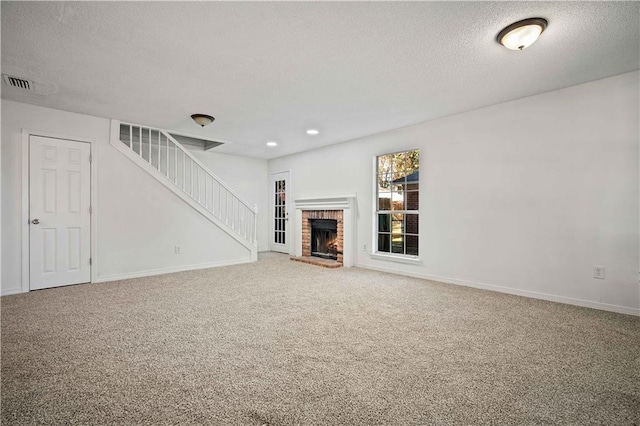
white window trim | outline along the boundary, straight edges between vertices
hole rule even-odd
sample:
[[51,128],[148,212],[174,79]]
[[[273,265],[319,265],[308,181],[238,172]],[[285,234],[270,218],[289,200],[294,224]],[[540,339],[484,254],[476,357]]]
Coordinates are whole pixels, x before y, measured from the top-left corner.
[[369,254],[372,259],[390,261],[408,264],[412,264],[419,265],[423,264],[422,260],[417,256],[406,255],[392,254],[388,254],[385,252],[374,252]]
[[[371,205],[372,209],[371,244],[368,253],[370,258],[380,260],[409,264],[419,265],[423,263],[421,256],[422,251],[421,232],[421,222],[419,218],[418,225],[419,256],[382,252],[377,252],[378,224],[378,211],[377,207],[378,203],[377,194],[378,190],[377,181],[377,160],[380,155],[384,155],[393,154],[393,152],[374,155],[372,159],[372,201]],[[403,152],[415,150],[419,150],[419,148],[408,148],[396,152]],[[416,211],[411,211],[416,213],[420,216],[420,208]]]

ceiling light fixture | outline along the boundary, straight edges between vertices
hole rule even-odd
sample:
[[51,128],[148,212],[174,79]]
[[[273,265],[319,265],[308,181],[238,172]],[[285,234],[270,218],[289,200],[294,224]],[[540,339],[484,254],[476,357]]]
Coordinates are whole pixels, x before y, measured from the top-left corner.
[[194,121],[194,122],[202,127],[203,127],[212,123],[215,119],[214,117],[209,115],[203,114],[195,114],[191,115],[191,117]]
[[309,135],[318,135],[319,133],[319,131],[315,129],[310,129],[305,132]]
[[528,47],[536,41],[540,35],[546,28],[548,24],[547,20],[540,18],[531,18],[516,22],[506,27],[500,31],[497,37],[498,42],[508,49],[513,50],[522,50]]
[[274,141],[270,141],[265,144],[270,147],[274,147],[278,145],[278,143]]

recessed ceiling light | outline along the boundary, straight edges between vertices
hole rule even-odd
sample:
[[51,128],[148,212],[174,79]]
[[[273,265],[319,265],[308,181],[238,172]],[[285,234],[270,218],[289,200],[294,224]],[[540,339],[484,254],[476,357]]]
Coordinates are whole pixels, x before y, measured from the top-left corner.
[[548,22],[542,18],[531,18],[516,22],[504,28],[497,36],[497,41],[508,49],[513,50],[522,50],[528,47],[536,41],[542,32],[546,29]]
[[274,147],[278,145],[278,143],[274,141],[270,141],[265,144],[270,147]]
[[305,132],[309,135],[318,135],[319,133],[319,131],[315,129],[310,129]]

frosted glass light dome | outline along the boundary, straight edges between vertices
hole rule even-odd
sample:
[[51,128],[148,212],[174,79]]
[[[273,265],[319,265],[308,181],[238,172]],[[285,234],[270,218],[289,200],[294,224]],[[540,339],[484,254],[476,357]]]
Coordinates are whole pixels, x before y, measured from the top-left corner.
[[191,117],[194,121],[196,123],[202,127],[203,127],[212,123],[215,119],[214,117],[209,115],[203,114],[195,114],[191,115]]
[[509,50],[522,50],[528,47],[536,41],[540,35],[547,27],[547,21],[542,18],[531,18],[529,19],[523,20],[510,25],[503,29],[498,35],[498,41]]

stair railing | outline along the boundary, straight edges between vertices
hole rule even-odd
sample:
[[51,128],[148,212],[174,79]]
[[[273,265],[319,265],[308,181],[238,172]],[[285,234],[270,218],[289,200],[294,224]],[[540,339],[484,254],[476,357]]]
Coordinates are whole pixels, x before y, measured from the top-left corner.
[[120,142],[143,161],[161,174],[166,180],[165,184],[169,183],[212,215],[217,221],[227,227],[230,232],[245,241],[250,246],[257,247],[257,205],[252,206],[238,195],[173,137],[164,130],[150,127],[113,121],[120,125],[111,127],[118,132]]

